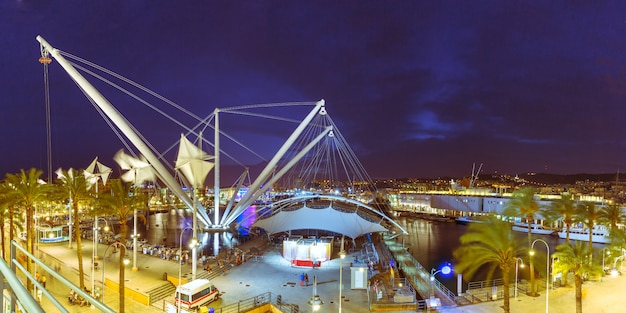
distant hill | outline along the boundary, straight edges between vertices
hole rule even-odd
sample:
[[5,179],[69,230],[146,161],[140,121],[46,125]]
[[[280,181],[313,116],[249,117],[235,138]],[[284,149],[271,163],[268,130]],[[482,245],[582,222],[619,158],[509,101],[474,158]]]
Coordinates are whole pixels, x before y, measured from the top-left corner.
[[[579,173],[577,174],[569,174],[565,175],[561,174],[539,173],[528,173],[516,175],[520,178],[525,180],[534,182],[542,184],[552,185],[559,184],[574,184],[578,181],[607,182],[614,182],[616,179],[616,173],[596,174]],[[493,175],[484,174],[484,179],[487,180],[494,176]],[[483,179],[482,174],[480,179]]]

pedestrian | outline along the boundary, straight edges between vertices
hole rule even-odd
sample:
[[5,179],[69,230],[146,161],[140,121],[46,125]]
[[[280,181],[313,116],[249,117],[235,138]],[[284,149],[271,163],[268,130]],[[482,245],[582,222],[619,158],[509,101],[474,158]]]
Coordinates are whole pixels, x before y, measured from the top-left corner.
[[41,284],[43,288],[46,288],[46,282],[47,280],[45,275],[41,276]]
[[308,274],[306,274],[304,275],[305,285],[308,286],[309,284],[309,279]]
[[41,303],[42,299],[42,291],[41,289],[37,289],[37,302],[40,303]]

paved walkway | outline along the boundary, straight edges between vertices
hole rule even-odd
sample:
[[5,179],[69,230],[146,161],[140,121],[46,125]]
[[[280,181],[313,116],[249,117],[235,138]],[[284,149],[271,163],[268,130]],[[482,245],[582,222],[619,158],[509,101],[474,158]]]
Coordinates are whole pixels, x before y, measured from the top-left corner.
[[[607,276],[600,282],[596,281],[586,282],[583,285],[583,312],[592,313],[601,313],[624,312],[624,297],[622,292],[626,287],[626,276],[615,277]],[[575,307],[575,290],[573,284],[573,279],[569,281],[570,286],[557,288],[549,291],[548,308],[550,313],[567,313],[576,312]],[[545,293],[541,293],[539,297],[529,297],[524,294],[520,294],[517,299],[511,298],[510,307],[512,313],[542,312],[546,312],[546,302]],[[498,301],[488,302],[460,307],[439,310],[440,312],[453,313],[483,313],[502,312],[503,299]]]
[[[338,312],[339,262],[337,258],[323,263],[321,267],[316,269],[292,267],[277,248],[269,248],[262,256],[235,267],[227,273],[213,279],[213,283],[221,291],[220,299],[209,306],[217,309],[266,292],[272,292],[272,296],[281,295],[283,303],[297,304],[301,309],[304,313],[311,306],[307,303],[313,295],[313,278],[317,278],[317,293],[324,303],[324,312]],[[178,276],[178,262],[162,260],[157,257],[137,253],[137,272],[131,272],[132,264],[129,263],[125,278],[126,287],[137,291],[144,292],[164,283],[163,273]],[[52,267],[59,265],[61,275],[78,285],[77,259],[75,249],[68,249],[68,243],[40,245],[43,261]],[[367,312],[367,291],[360,289],[350,289],[350,262],[353,257],[349,254],[343,263],[343,294],[342,311],[347,312]],[[97,310],[89,307],[70,306],[67,300],[70,289],[48,276],[47,288],[61,303],[66,304],[69,312],[92,312]],[[93,277],[97,286],[101,285],[102,275],[111,280],[118,281],[117,253],[98,262],[105,263],[103,273],[102,266]],[[173,300],[173,294],[171,299],[162,300],[151,306],[146,306],[127,297],[126,301],[126,312],[162,312],[166,307],[166,301]],[[90,263],[92,251],[92,242],[83,242],[83,249],[85,269],[85,285],[91,289],[91,272]],[[119,305],[119,300],[117,290],[105,288],[105,304],[117,312]],[[310,281],[309,286],[299,286],[299,276],[304,273],[308,274]],[[49,312],[57,311],[48,300],[44,299],[42,305]],[[183,276],[191,274],[191,265],[182,265]],[[246,250],[257,241],[242,244],[239,249]],[[101,258],[107,246],[100,244],[98,251]],[[132,252],[128,250],[127,255],[132,261]]]
[[[269,291],[273,296],[281,295],[283,302],[300,305],[301,312],[308,312],[310,307],[307,302],[313,294],[313,286],[299,286],[299,276],[304,273],[308,274],[312,285],[313,277],[318,278],[317,293],[324,303],[322,312],[338,312],[339,302],[339,262],[337,258],[323,263],[322,267],[314,269],[293,267],[281,256],[281,252],[276,248],[268,248],[260,259],[252,260],[234,268],[227,273],[212,280],[221,293],[221,298],[209,306],[217,309]],[[583,286],[583,311],[597,313],[623,311],[623,297],[619,291],[626,289],[626,276],[613,277],[607,276],[600,282],[586,282]],[[143,292],[163,283],[163,273],[177,276],[179,263],[137,253],[137,265],[140,271],[132,272],[129,265],[126,275],[126,287]],[[62,275],[77,284],[78,280],[76,253],[75,249],[68,249],[67,243],[40,246],[44,262],[54,268],[57,264]],[[352,254],[345,259],[343,266],[343,294],[342,311],[347,312],[367,312],[368,293],[363,289],[350,289],[350,260],[354,259]],[[574,286],[552,289],[549,294],[549,313],[569,313],[575,311]],[[516,313],[545,311],[545,293],[536,298],[521,294],[518,299],[511,299],[511,312]],[[481,313],[502,312],[503,300],[465,306],[440,308],[438,312],[455,313]],[[67,305],[69,312],[93,312],[98,310],[88,307],[70,306],[67,300],[69,289],[48,275],[47,289],[62,303]],[[126,304],[126,312],[164,312],[165,300],[148,307],[127,297]],[[91,270],[89,266],[92,252],[91,242],[85,242],[83,246],[85,269],[85,284],[91,288]],[[114,256],[105,259],[104,276],[111,280],[117,281],[118,277],[117,261]],[[105,291],[105,304],[117,312],[119,304],[116,290],[108,288]],[[48,313],[58,311],[44,298],[42,305]],[[96,272],[94,280],[100,286],[103,273],[101,269]],[[182,269],[183,275],[191,275],[191,265],[183,265]],[[258,242],[252,241],[239,247],[245,250]],[[98,253],[102,256],[107,246],[100,245]],[[132,261],[132,252],[128,256]]]

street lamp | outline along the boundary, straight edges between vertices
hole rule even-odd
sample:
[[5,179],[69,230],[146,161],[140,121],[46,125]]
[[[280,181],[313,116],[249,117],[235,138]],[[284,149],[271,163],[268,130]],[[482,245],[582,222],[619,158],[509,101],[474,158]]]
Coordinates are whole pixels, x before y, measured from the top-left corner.
[[339,288],[339,313],[343,312],[342,311],[342,291],[343,287],[342,276],[343,269],[342,262],[345,257],[346,257],[346,253],[344,249],[344,238],[342,235],[340,251],[339,253],[340,259],[339,273],[340,277]]
[[545,245],[547,250],[546,261],[546,299],[545,312],[548,313],[549,311],[549,283],[550,279],[548,277],[550,274],[549,268],[550,266],[550,250],[549,246],[547,242],[541,239],[536,239],[532,242],[531,247],[531,251],[529,252],[531,256],[535,254],[533,249],[536,242],[541,242]]
[[438,270],[434,268],[431,269],[430,280],[431,289],[430,292],[430,297],[428,305],[429,310],[431,309],[429,308],[433,305],[434,297],[434,287],[435,275],[439,273],[441,273],[445,275],[447,275],[451,273],[452,269],[449,265],[445,265],[440,269]]
[[520,262],[522,262],[521,263],[520,267],[524,268],[524,263],[522,259],[518,257],[516,257],[515,266],[515,286],[514,297],[517,298],[518,294],[518,266]]
[[105,223],[104,232],[108,232],[109,231],[109,227],[108,222],[107,220],[101,217],[98,217],[94,219],[94,223],[93,234],[94,232],[93,238],[94,244],[93,248],[94,254],[94,259],[98,259],[97,249],[98,247],[98,232],[100,228],[98,224],[99,221],[104,221]]
[[314,276],[313,279],[313,294],[311,298],[307,303],[311,305],[314,312],[319,310],[323,302],[317,293],[317,283],[316,276]]
[[[182,278],[182,238],[185,231],[186,230],[192,230],[192,228],[190,227],[186,227],[181,230],[179,242],[179,254],[178,252],[179,258],[179,265],[178,286],[177,292],[178,304],[178,312],[181,312],[181,306],[180,293]],[[198,242],[196,238],[192,238],[191,242],[189,243],[189,247],[194,249],[198,246]]]
[[132,271],[134,272],[138,271],[137,264],[136,266],[137,260],[137,238],[139,235],[137,232],[137,210],[138,209],[134,208],[133,213],[133,235],[131,236],[133,240],[133,264]]
[[[611,251],[606,249],[609,249],[609,247],[605,247],[601,249],[602,253],[602,270],[605,271],[605,255],[609,255],[610,257]],[[607,250],[606,252],[605,254],[605,250]]]
[[616,257],[616,258],[614,262],[613,269],[611,271],[611,276],[616,277],[620,274],[616,267],[616,265],[617,261],[624,258],[624,255]]
[[[101,280],[102,288],[102,301],[104,304],[105,296],[104,298],[105,290],[105,263],[106,253],[110,247],[114,246],[118,243],[113,243],[108,246],[105,250],[104,255],[103,253],[102,272],[102,282]],[[130,260],[126,258],[122,259],[124,260],[120,260],[124,265],[128,265],[130,262]],[[120,249],[125,249],[125,245],[120,245]],[[122,254],[120,251],[120,259]],[[92,291],[93,293],[93,288]]]
[[95,218],[94,220],[93,237],[92,259],[92,290],[96,289],[95,288],[95,261],[98,260],[97,250],[98,244],[98,229],[99,231],[98,222],[99,220],[103,220],[105,223],[104,232],[108,232],[109,228],[108,223],[105,218]]

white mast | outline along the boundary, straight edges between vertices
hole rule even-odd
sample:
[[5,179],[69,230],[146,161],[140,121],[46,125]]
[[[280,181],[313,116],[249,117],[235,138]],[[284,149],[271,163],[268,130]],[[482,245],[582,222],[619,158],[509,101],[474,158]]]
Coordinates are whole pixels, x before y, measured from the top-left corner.
[[248,191],[240,201],[237,207],[223,222],[224,225],[227,225],[234,221],[237,216],[246,209],[249,204],[254,200],[253,195],[259,188],[262,183],[266,181],[266,179],[279,161],[293,144],[296,140],[319,111],[324,107],[325,101],[323,100],[318,101],[315,106],[298,126],[270,161],[265,167],[260,175],[258,176],[250,187]]
[[[153,167],[157,175],[164,183],[188,208],[193,209],[193,202],[161,162],[130,125],[124,116],[120,114],[102,94],[92,85],[60,54],[59,50],[54,48],[40,36],[35,37],[40,43],[58,62],[70,76],[80,87],[99,107],[134,145]],[[203,209],[200,211],[206,225],[210,225],[211,223]]]
[[220,185],[220,147],[219,124],[219,109],[216,107],[214,116],[215,116],[214,142],[214,153],[215,157],[214,162],[214,225],[219,225],[219,207]]

